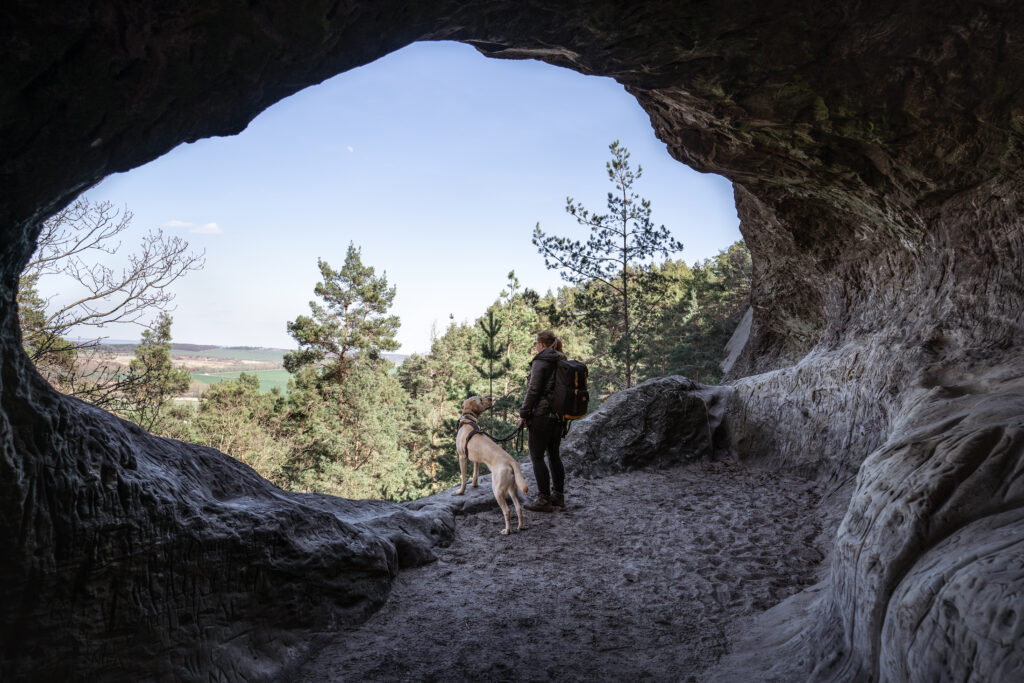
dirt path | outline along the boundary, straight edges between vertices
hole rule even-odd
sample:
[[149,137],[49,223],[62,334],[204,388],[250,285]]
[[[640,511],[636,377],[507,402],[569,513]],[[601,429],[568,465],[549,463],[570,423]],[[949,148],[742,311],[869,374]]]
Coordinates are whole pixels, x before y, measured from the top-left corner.
[[[552,514],[526,513],[527,529],[507,537],[497,534],[503,526],[487,480],[480,485],[492,505],[483,511],[458,517],[455,542],[439,550],[437,563],[401,572],[386,605],[365,623],[341,635],[311,660],[296,679],[302,681],[494,681],[695,680],[727,650],[731,631],[741,617],[769,607],[817,580],[823,553],[814,543],[822,527],[816,520],[817,489],[809,482],[730,464],[704,463],[663,470],[637,471],[596,480],[569,481],[566,510]],[[534,476],[523,469],[532,488]]]

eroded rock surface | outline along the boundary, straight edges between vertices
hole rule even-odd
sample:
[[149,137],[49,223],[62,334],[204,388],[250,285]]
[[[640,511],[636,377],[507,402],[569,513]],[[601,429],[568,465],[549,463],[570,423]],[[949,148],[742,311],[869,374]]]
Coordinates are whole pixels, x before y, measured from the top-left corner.
[[[723,677],[832,680],[1020,679],[1020,549],[1024,495],[1020,489],[1024,252],[1021,193],[1024,140],[1024,15],[1012,0],[949,3],[695,2],[323,2],[85,3],[60,7],[15,0],[0,9],[0,150],[0,544],[0,602],[3,606],[3,672],[39,665],[82,674],[141,663],[155,678],[271,678],[299,657],[285,633],[358,617],[379,602],[403,553],[419,562],[447,522],[443,510],[404,511],[418,520],[405,546],[365,521],[393,508],[283,495],[222,455],[146,436],[79,403],[58,397],[34,374],[20,348],[14,304],[18,271],[30,254],[39,221],[108,174],[138,166],[184,141],[240,131],[261,109],[295,91],[419,39],[457,39],[499,58],[533,58],[618,80],[636,97],[676,159],[733,180],[742,230],[754,260],[752,330],[736,359],[724,423],[737,455],[856,490],[834,543],[830,576],[810,594],[790,599],[790,637],[744,661],[723,662]],[[767,644],[768,621],[751,629],[749,642]],[[138,628],[142,645],[125,649]]]
[[[273,679],[316,644],[310,635],[362,619],[381,604],[398,569],[431,561],[433,547],[449,542],[455,529],[451,509],[426,504],[416,511],[393,504],[287,493],[270,484],[245,465],[215,450],[151,436],[136,426],[50,390],[43,380],[26,372],[25,381],[4,394],[5,415],[16,426],[14,447],[4,453],[4,476],[10,478],[12,464],[26,467],[20,476],[5,480],[7,494],[16,484],[21,498],[5,497],[3,522],[10,544],[3,558],[1,650],[4,680],[138,680],[140,675],[165,680],[200,680],[214,671],[239,680]],[[50,438],[48,450],[32,453]]]

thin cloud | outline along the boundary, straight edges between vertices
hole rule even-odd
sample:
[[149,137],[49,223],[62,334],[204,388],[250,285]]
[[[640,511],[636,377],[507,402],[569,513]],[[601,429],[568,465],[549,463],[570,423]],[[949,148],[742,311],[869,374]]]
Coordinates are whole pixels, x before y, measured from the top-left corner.
[[193,227],[189,229],[189,232],[193,234],[222,234],[222,230],[216,222],[212,222],[199,226]]
[[187,229],[190,234],[223,234],[222,230],[216,222],[210,222],[203,225],[196,225],[195,223],[177,220],[170,220],[163,224],[163,228]]
[[354,148],[352,146],[348,146],[346,147],[348,151],[349,152],[351,153],[354,152]]

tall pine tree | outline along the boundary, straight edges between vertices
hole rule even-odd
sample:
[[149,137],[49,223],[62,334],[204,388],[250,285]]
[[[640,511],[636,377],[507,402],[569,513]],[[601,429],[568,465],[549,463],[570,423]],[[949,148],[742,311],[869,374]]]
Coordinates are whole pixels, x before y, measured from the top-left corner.
[[[478,319],[477,324],[483,333],[484,338],[479,347],[483,362],[477,369],[483,379],[488,381],[488,397],[493,399],[493,381],[500,378],[506,374],[507,370],[503,363],[504,357],[504,347],[498,340],[498,334],[501,330],[503,323],[495,320],[494,311],[489,310],[486,318]],[[496,370],[495,362],[499,362]]]
[[[503,326],[501,322],[496,320],[493,309],[488,311],[487,318],[477,319],[477,324],[485,337],[478,347],[483,361],[476,368],[481,377],[487,381],[489,398],[494,399],[494,380],[499,379],[507,374],[509,368],[504,346],[500,341],[498,336]],[[493,411],[490,417],[490,428],[493,432],[495,427]]]
[[388,313],[396,292],[384,275],[378,276],[373,268],[362,263],[360,250],[350,243],[343,266],[337,271],[322,259],[317,262],[323,279],[314,289],[319,300],[309,302],[311,312],[288,323],[288,330],[300,348],[286,355],[283,364],[295,377],[289,396],[291,408],[285,430],[292,443],[291,452],[282,469],[285,480],[292,487],[354,497],[384,497],[402,499],[418,495],[418,477],[402,444],[399,430],[405,405],[404,392],[382,352],[397,349],[398,317]]
[[298,373],[307,368],[317,368],[320,379],[334,381],[341,388],[357,356],[372,362],[379,360],[383,351],[394,351],[399,345],[395,338],[399,325],[398,317],[388,313],[397,290],[389,286],[385,274],[378,277],[373,267],[364,265],[361,260],[361,250],[350,243],[342,269],[335,271],[325,260],[317,259],[322,278],[313,291],[320,301],[310,301],[311,316],[301,315],[286,324],[288,331],[298,344],[300,350],[286,354],[283,364],[289,372]]
[[610,351],[623,369],[623,386],[632,387],[636,378],[635,366],[642,355],[644,337],[652,321],[656,302],[665,292],[666,284],[658,271],[652,268],[652,259],[659,254],[666,256],[683,248],[682,244],[673,238],[665,226],[655,227],[651,219],[650,202],[633,192],[633,183],[643,175],[641,166],[634,172],[630,166],[628,150],[615,141],[609,147],[613,158],[606,165],[608,177],[617,191],[608,193],[606,214],[593,214],[570,197],[565,210],[592,233],[586,242],[545,234],[537,223],[532,242],[543,256],[547,268],[558,270],[566,281],[583,286],[578,301],[590,325],[603,327],[616,336]]

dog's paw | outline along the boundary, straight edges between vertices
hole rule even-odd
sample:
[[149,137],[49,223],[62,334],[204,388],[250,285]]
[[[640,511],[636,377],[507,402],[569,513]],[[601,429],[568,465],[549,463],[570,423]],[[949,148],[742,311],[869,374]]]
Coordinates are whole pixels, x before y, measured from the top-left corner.
[[458,496],[464,495],[464,490],[458,490],[460,491],[456,491],[451,495]]
[[502,535],[509,535],[510,532],[509,529],[504,529],[500,531],[501,536]]

